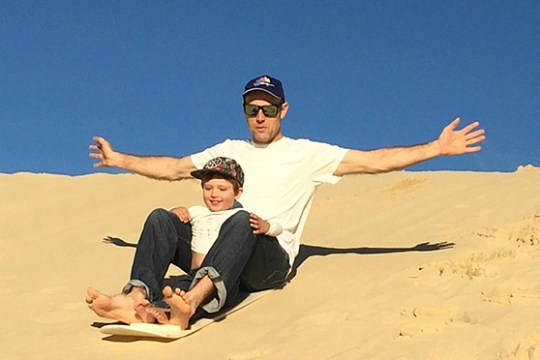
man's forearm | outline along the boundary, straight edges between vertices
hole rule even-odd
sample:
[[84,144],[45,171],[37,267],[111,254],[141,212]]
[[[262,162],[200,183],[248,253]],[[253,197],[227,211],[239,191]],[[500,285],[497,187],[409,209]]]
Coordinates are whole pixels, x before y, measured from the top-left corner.
[[401,147],[383,148],[369,151],[351,150],[348,151],[335,173],[338,176],[357,173],[365,173],[374,174],[400,170],[413,165],[436,157],[440,155],[440,148],[437,140],[429,143],[407,147]]
[[376,172],[387,172],[397,170],[401,170],[408,167],[434,158],[440,156],[440,150],[437,140],[429,143],[405,147],[385,148],[374,151],[375,161],[378,165],[375,166]]
[[196,169],[195,168],[189,156],[178,158],[162,156],[138,156],[127,154],[119,154],[117,161],[119,168],[144,176],[154,179],[174,181],[191,177],[190,172]]

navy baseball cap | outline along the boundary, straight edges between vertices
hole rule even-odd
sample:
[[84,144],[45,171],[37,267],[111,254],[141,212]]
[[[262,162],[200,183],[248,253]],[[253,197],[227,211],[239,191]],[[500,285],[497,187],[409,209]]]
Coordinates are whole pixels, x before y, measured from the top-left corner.
[[281,81],[275,78],[271,77],[267,75],[263,75],[247,82],[244,88],[243,97],[248,93],[254,91],[262,91],[267,93],[279,99],[283,102],[285,102],[285,97],[283,87]]

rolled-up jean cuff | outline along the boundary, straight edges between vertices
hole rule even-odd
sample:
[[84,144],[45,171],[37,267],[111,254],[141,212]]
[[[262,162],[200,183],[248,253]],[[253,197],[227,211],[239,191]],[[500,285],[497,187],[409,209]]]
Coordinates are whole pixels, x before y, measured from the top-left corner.
[[201,279],[205,276],[207,276],[211,279],[216,290],[216,293],[213,298],[212,298],[201,306],[202,309],[209,313],[213,313],[219,311],[224,305],[226,301],[227,295],[227,291],[225,285],[222,280],[220,275],[215,268],[210,266],[206,266],[201,268],[197,271],[191,284],[190,289],[194,287],[198,282]]
[[152,299],[151,293],[150,290],[147,285],[143,282],[139,280],[133,279],[134,280],[130,280],[124,287],[123,286],[122,293],[127,294],[131,291],[133,287],[137,287],[142,288],[146,291],[146,298],[148,299]]

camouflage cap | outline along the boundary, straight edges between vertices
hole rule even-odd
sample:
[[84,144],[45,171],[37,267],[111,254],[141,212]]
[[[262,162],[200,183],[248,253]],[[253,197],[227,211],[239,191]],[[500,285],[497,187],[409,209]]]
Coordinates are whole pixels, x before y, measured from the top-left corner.
[[193,171],[191,173],[192,176],[199,179],[204,179],[202,178],[214,174],[219,174],[236,181],[239,183],[240,187],[242,187],[244,183],[244,173],[240,165],[233,159],[225,157],[216,157],[207,162],[202,169]]

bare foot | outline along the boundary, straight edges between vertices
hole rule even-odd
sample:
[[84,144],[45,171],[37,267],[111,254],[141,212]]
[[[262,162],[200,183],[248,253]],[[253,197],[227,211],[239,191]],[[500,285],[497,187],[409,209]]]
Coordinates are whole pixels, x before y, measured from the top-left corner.
[[141,303],[137,305],[135,309],[138,317],[140,317],[143,322],[148,323],[155,323],[157,322],[161,324],[169,324],[169,313],[170,313],[167,309],[157,308],[152,306],[147,300],[146,303]]
[[171,307],[171,311],[169,323],[176,325],[180,325],[181,329],[185,330],[189,328],[189,321],[191,317],[195,312],[196,309],[191,300],[188,296],[186,292],[178,288],[173,291],[171,287],[168,286],[163,289],[163,293],[165,300]]
[[102,293],[91,287],[87,289],[86,302],[91,310],[101,317],[121,321],[127,323],[141,322],[141,319],[137,317],[135,310],[136,306],[146,301],[144,291],[138,288],[134,288],[129,294],[119,294],[114,296],[110,296]]
[[156,322],[156,318],[150,313],[148,311],[151,307],[150,301],[146,300],[141,302],[135,305],[135,307],[136,317],[140,318],[144,323],[154,323]]
[[156,320],[158,323],[163,324],[170,324],[170,311],[163,309],[153,307],[148,309],[148,313],[152,315]]

